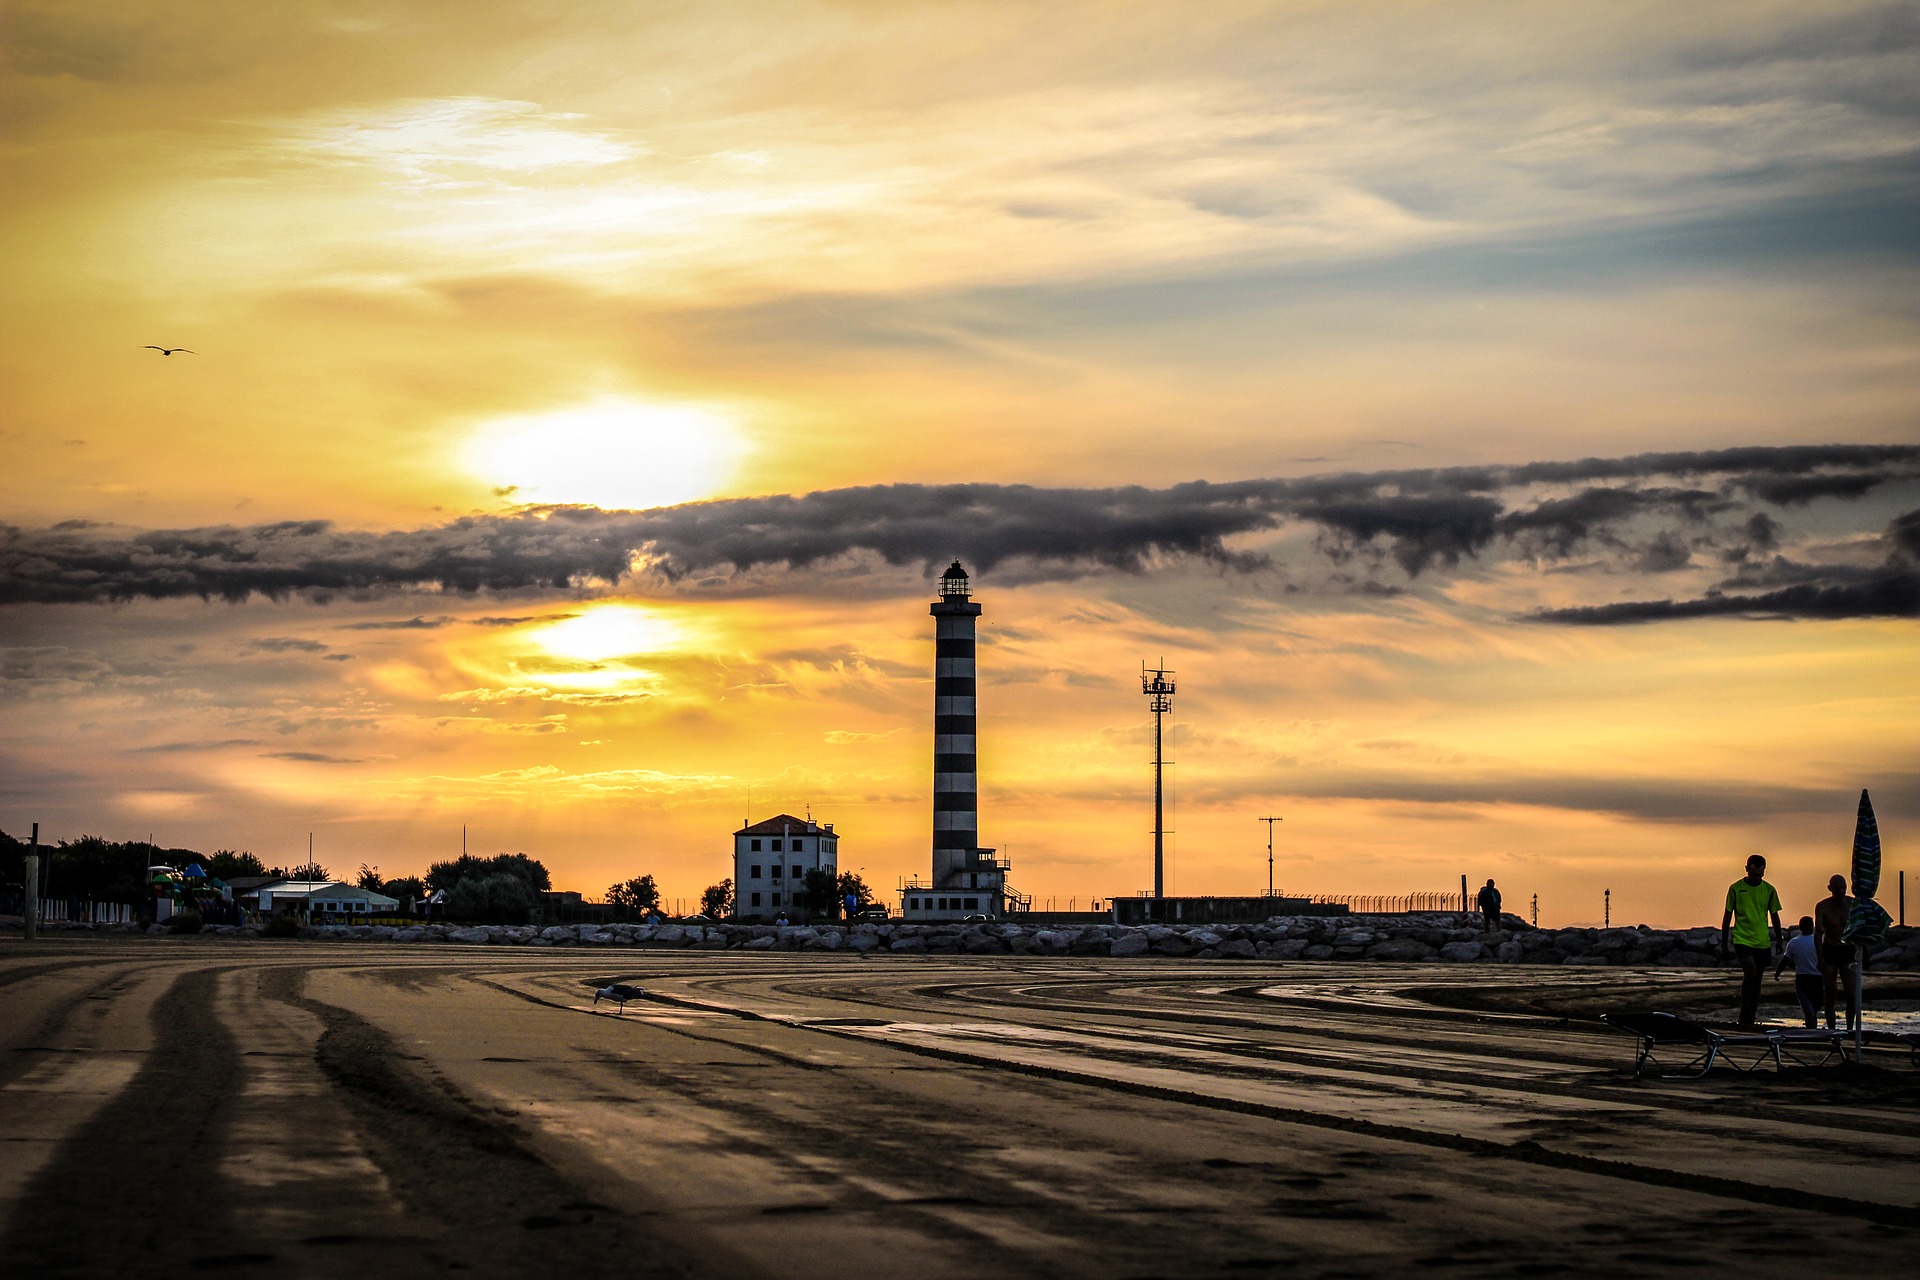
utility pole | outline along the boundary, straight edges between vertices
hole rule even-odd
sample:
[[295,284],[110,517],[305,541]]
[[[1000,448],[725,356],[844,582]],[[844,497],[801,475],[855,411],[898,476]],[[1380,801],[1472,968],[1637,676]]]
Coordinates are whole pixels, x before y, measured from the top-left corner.
[[1275,896],[1274,875],[1274,824],[1284,820],[1279,817],[1263,817],[1257,820],[1267,823],[1268,829],[1267,847],[1269,878],[1267,895],[1270,899]]
[[1172,672],[1163,668],[1148,669],[1142,662],[1142,693],[1149,698],[1154,724],[1154,898],[1164,897],[1164,849],[1163,730],[1162,726],[1163,716],[1172,710],[1172,700],[1176,690]]
[[25,899],[23,906],[24,940],[30,942],[36,940],[39,911],[39,891],[38,822],[32,824],[28,855],[24,859],[24,881]]
[[1470,911],[1470,904],[1468,885],[1468,875],[1462,872],[1461,879],[1462,911],[1464,915]]
[[1603,891],[1603,928],[1610,928],[1610,897],[1611,893],[1610,888]]
[[1536,929],[1538,926],[1538,893],[1532,894],[1531,918],[1531,922]]

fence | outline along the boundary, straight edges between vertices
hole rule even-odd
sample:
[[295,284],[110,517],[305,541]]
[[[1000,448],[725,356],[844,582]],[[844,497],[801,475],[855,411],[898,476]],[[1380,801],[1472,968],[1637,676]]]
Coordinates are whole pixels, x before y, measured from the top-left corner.
[[[71,899],[40,899],[39,921],[53,923],[66,922],[112,924],[133,922],[140,912],[136,906],[118,902],[101,902]],[[25,908],[24,894],[0,895],[0,914],[23,917]]]
[[1457,913],[1462,910],[1461,896],[1458,891],[1417,892],[1397,895],[1355,895],[1321,894],[1310,895],[1310,900],[1316,903],[1339,904],[1347,906],[1350,912],[1358,914],[1400,914],[1432,912],[1446,912]]

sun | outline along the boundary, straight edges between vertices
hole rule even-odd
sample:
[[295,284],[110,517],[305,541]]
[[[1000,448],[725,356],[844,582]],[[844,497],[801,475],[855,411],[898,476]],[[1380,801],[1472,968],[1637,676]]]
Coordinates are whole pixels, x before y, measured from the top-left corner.
[[676,647],[684,638],[684,630],[673,618],[657,610],[629,604],[599,604],[571,617],[540,627],[526,636],[543,652],[559,658],[596,663],[648,655]]
[[705,406],[651,402],[611,397],[542,413],[498,419],[484,425],[469,439],[464,464],[477,477],[496,489],[509,490],[516,502],[592,505],[605,509],[645,509],[713,497],[725,488],[746,448],[733,421],[723,413]]

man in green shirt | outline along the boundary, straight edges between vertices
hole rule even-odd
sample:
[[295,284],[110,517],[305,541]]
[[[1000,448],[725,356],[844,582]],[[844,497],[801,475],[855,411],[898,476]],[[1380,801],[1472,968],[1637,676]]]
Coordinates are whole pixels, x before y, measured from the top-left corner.
[[1743,976],[1739,1027],[1747,1030],[1756,1026],[1759,997],[1764,973],[1780,943],[1782,932],[1779,895],[1764,879],[1766,858],[1755,854],[1747,859],[1745,878],[1735,881],[1728,889],[1722,923],[1721,954],[1725,960],[1730,952],[1737,957]]

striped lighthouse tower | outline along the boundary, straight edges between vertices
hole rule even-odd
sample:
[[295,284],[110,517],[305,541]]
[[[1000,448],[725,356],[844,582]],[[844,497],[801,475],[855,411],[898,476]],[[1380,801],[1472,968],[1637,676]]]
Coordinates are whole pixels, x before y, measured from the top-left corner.
[[929,607],[936,622],[935,730],[934,747],[932,871],[935,885],[959,887],[965,873],[978,871],[978,823],[975,678],[976,621],[983,609],[970,600],[969,577],[957,559],[940,579],[940,599]]

